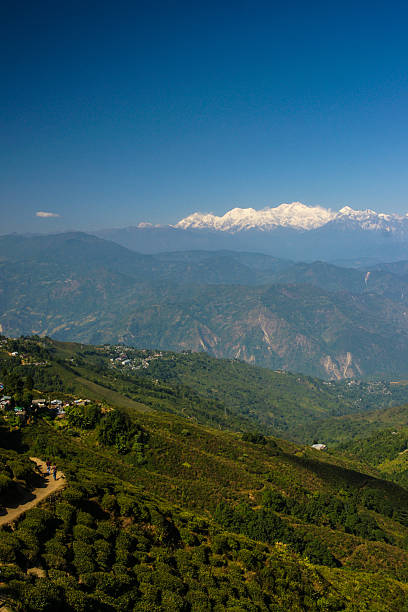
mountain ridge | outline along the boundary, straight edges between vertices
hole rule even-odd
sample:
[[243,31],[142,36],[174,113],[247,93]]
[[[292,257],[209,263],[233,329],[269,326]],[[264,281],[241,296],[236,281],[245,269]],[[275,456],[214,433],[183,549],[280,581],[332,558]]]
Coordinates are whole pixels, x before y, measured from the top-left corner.
[[263,231],[270,231],[280,227],[287,227],[299,230],[308,230],[320,228],[332,223],[347,225],[351,223],[365,230],[396,231],[400,226],[408,230],[408,215],[378,213],[372,209],[360,210],[355,210],[349,206],[345,206],[337,212],[321,206],[311,206],[298,202],[280,204],[275,207],[266,207],[260,210],[252,208],[235,208],[228,211],[221,217],[210,213],[203,214],[196,212],[180,220],[174,227],[185,229],[209,229],[219,231],[234,232],[252,229],[259,229]]
[[184,350],[205,351],[217,357],[236,358],[273,369],[287,369],[325,378],[407,376],[408,350],[408,281],[403,264],[370,271],[341,268],[324,263],[304,264],[249,253],[208,252],[172,253],[153,256],[139,254],[108,241],[80,233],[36,238],[0,237],[0,331],[11,336],[36,333],[57,338],[98,344],[123,342],[136,347],[180,351]]
[[408,233],[408,215],[376,212],[370,209],[356,210],[346,205],[337,212],[321,206],[309,206],[298,202],[257,210],[250,208],[234,208],[219,216],[209,213],[195,212],[171,225],[156,225],[145,223],[130,227],[93,231],[94,235],[113,241],[134,251],[152,254],[169,251],[184,250],[227,250],[259,252],[279,258],[309,261],[319,259],[332,262],[348,259],[372,261],[378,263],[407,259]]

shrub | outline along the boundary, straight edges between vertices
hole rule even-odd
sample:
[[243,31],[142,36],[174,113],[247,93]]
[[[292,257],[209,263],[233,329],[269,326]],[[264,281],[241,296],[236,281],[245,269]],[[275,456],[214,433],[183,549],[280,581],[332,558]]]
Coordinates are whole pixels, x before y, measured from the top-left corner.
[[60,589],[53,584],[54,583],[47,579],[36,580],[35,585],[27,584],[23,591],[22,597],[23,599],[24,609],[28,612],[55,612],[55,610],[62,609],[63,605],[62,593]]
[[81,591],[77,588],[69,587],[65,589],[65,598],[66,602],[70,608],[75,612],[87,612],[91,609],[90,604],[91,603],[88,597]]
[[192,533],[189,529],[185,528],[182,528],[179,530],[182,541],[186,544],[190,546],[196,546],[199,544],[199,540],[196,534]]
[[246,549],[242,549],[238,551],[237,557],[243,564],[247,569],[251,570],[255,570],[259,568],[261,564],[261,562],[253,552]]
[[15,580],[26,580],[27,578],[26,576],[18,566],[13,564],[2,565],[1,570],[1,576],[2,582],[10,583]]
[[139,589],[141,592],[144,600],[143,605],[146,605],[142,609],[150,612],[152,609],[155,610],[157,605],[159,604],[161,591],[157,585],[145,582],[141,582],[139,585]]
[[228,541],[228,536],[224,534],[218,534],[213,538],[212,543],[212,549],[214,553],[219,554],[223,554],[227,553],[230,549]]
[[60,541],[54,538],[49,540],[45,543],[45,550],[47,554],[51,554],[65,558],[67,554],[68,550],[66,546]]
[[112,548],[110,544],[104,539],[100,539],[94,543],[95,557],[96,561],[101,568],[102,569],[108,569],[111,564]]
[[242,439],[245,441],[250,442],[254,444],[260,444],[264,445],[266,444],[266,440],[265,436],[259,433],[249,433],[247,432],[242,435]]
[[155,571],[152,577],[152,582],[156,585],[162,590],[166,590],[171,591],[177,593],[183,593],[185,588],[182,580],[171,572],[169,567],[165,564],[158,562],[156,565]]
[[118,510],[118,506],[116,496],[107,493],[103,495],[101,502],[101,508],[107,512],[116,514]]
[[93,527],[94,521],[92,515],[86,512],[80,511],[78,511],[76,520],[77,524],[82,525],[89,527]]
[[50,568],[60,570],[66,570],[68,566],[66,560],[62,556],[54,554],[48,553],[44,553],[42,557],[47,567]]
[[211,604],[208,597],[205,593],[200,590],[189,590],[186,596],[186,602],[191,605],[191,609],[197,612],[210,612],[212,608]]
[[140,600],[140,596],[137,588],[133,588],[116,598],[115,606],[118,612],[133,612],[135,609],[135,604]]
[[58,502],[55,507],[55,513],[56,517],[63,521],[65,529],[69,529],[71,527],[75,519],[76,510],[74,506],[66,502]]
[[70,486],[63,491],[62,496],[64,500],[70,504],[77,505],[84,501],[87,497],[85,493],[82,489],[78,487]]
[[118,532],[118,528],[110,521],[99,521],[96,532],[103,538],[108,541],[113,541],[116,537]]
[[207,565],[209,562],[209,554],[211,550],[208,546],[202,545],[193,549],[191,557],[193,562],[198,565]]
[[170,612],[174,612],[179,611],[181,612],[188,609],[187,605],[183,597],[172,591],[166,590],[162,592],[161,600],[162,608],[163,609]]
[[95,569],[95,564],[93,560],[94,556],[92,546],[84,542],[78,541],[73,543],[73,549],[74,555],[73,564],[78,574],[81,574],[89,572],[93,572]]
[[15,532],[17,537],[21,544],[20,550],[26,558],[30,561],[34,561],[38,557],[40,550],[40,542],[37,536],[29,530],[24,528],[20,528]]
[[96,531],[84,525],[76,525],[73,529],[73,535],[75,540],[85,542],[91,545],[94,541],[96,536]]
[[329,551],[324,543],[317,540],[313,540],[307,543],[304,549],[303,554],[308,557],[311,562],[315,564],[319,564],[324,565],[331,567],[336,567],[340,565],[334,556]]
[[133,555],[128,551],[125,549],[123,549],[119,548],[121,549],[116,549],[116,563],[126,566],[131,566],[134,561]]
[[96,588],[96,589],[113,596],[117,596],[120,592],[120,581],[118,581],[116,576],[111,573],[105,572],[97,572],[92,575],[92,588]]
[[120,514],[124,516],[133,516],[135,513],[137,516],[139,510],[137,502],[131,497],[123,493],[118,494],[116,499],[120,509]]
[[106,446],[115,446],[119,453],[124,454],[128,453],[133,447],[140,451],[142,447],[135,447],[136,443],[142,444],[146,441],[147,436],[140,426],[133,424],[127,417],[117,410],[113,410],[106,415],[102,420],[99,426],[98,437],[99,441]]
[[84,407],[78,406],[70,407],[66,409],[66,415],[69,425],[83,429],[90,429],[94,428],[100,419],[101,415],[101,411],[99,407],[93,404]]
[[12,470],[14,478],[18,480],[22,480],[26,482],[30,482],[33,476],[32,466],[24,463],[20,461],[12,461],[8,463]]
[[16,533],[9,533],[2,531],[0,541],[0,562],[10,563],[14,563],[16,559],[16,554],[18,550],[19,546],[19,542],[15,534]]
[[262,501],[264,506],[268,508],[277,512],[281,512],[285,511],[286,507],[286,501],[280,493],[272,489],[268,489],[263,492],[262,497]]
[[14,483],[12,479],[8,476],[4,474],[0,474],[0,495],[4,495],[8,491],[14,486]]
[[39,508],[33,508],[27,512],[26,516],[22,522],[21,527],[30,531],[34,534],[39,537],[43,537],[47,529],[49,523],[52,516],[48,511],[43,510]]

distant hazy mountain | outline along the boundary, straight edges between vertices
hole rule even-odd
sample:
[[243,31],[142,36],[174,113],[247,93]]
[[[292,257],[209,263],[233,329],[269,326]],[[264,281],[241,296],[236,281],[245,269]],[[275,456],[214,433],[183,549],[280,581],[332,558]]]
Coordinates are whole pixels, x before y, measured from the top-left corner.
[[394,274],[392,268],[363,270],[341,268],[323,262],[295,263],[255,253],[238,253],[229,251],[165,253],[153,256],[136,253],[114,243],[81,233],[70,233],[53,236],[31,237],[12,236],[0,237],[0,332],[12,336],[35,333],[60,339],[94,343],[119,342],[142,348],[206,351],[217,357],[235,358],[276,369],[285,369],[331,378],[370,376],[408,376],[408,285],[407,264],[399,263]]
[[153,226],[146,224],[128,228],[103,230],[95,233],[100,237],[114,241],[130,249],[145,253],[154,253],[166,251],[199,249],[210,250],[228,249],[233,250],[260,251],[276,257],[311,261],[317,259],[326,260],[362,259],[382,262],[408,258],[408,215],[378,213],[372,210],[358,211],[346,206],[337,212],[318,206],[309,206],[296,202],[262,210],[234,208],[221,217],[211,214],[195,213],[181,220],[173,226]]

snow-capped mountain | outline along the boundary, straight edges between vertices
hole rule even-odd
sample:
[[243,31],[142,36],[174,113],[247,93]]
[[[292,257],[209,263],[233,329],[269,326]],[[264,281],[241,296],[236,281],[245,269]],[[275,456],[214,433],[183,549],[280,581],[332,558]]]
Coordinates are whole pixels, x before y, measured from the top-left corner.
[[342,224],[345,228],[350,229],[358,227],[364,230],[396,232],[406,232],[408,229],[408,215],[378,213],[370,209],[362,210],[355,210],[348,206],[345,206],[337,213],[333,221],[338,224]]
[[297,230],[310,230],[320,228],[328,224],[343,225],[347,228],[360,228],[366,230],[396,231],[408,229],[408,215],[403,215],[379,213],[369,209],[365,210],[355,210],[347,205],[337,212],[320,206],[309,206],[299,202],[292,203],[284,203],[275,207],[269,207],[259,210],[252,208],[234,208],[222,216],[211,214],[194,213],[178,222],[174,227],[184,229],[200,229],[213,230],[233,233],[253,229],[264,231],[269,231],[281,227],[289,228]]
[[154,253],[170,251],[207,250],[229,250],[258,252],[280,258],[307,261],[319,260],[328,261],[360,260],[378,262],[408,260],[408,215],[379,213],[371,209],[355,210],[346,205],[337,212],[320,206],[309,206],[298,202],[257,210],[253,208],[234,208],[222,216],[195,212],[174,225],[158,226],[140,223],[138,227],[106,230],[96,233],[100,237],[111,240],[133,250],[144,253]]

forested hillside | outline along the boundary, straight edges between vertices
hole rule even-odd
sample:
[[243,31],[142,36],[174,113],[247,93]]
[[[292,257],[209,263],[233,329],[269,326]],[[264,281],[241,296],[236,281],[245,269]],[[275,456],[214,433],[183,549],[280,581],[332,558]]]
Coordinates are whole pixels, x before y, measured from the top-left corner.
[[[17,503],[22,490],[29,491],[39,477],[28,459],[29,455],[55,461],[66,477],[66,488],[26,513],[13,526],[4,525],[0,532],[0,599],[13,610],[119,611],[284,610],[405,610],[408,593],[408,516],[400,511],[408,502],[408,490],[381,478],[378,470],[351,457],[316,451],[303,445],[252,431],[239,431],[216,415],[225,409],[184,385],[161,381],[153,375],[140,374],[161,361],[160,352],[141,352],[139,357],[126,355],[120,347],[91,347],[34,339],[3,340],[1,360],[2,385],[9,402],[0,414],[1,482],[2,504]],[[212,412],[216,428],[197,423]],[[133,379],[120,371],[134,365]],[[192,419],[197,404],[197,417]]]
[[[307,376],[280,371],[273,371],[249,365],[237,360],[218,360],[204,353],[181,353],[141,350],[121,345],[94,346],[60,342],[45,338],[4,339],[0,352],[4,365],[3,379],[15,395],[18,406],[24,402],[24,394],[18,388],[15,381],[22,377],[29,379],[34,387],[49,391],[83,394],[93,399],[117,402],[122,407],[145,411],[153,409],[180,415],[198,423],[236,431],[259,431],[301,442],[312,442],[316,437],[326,441],[340,440],[342,425],[349,431],[354,421],[358,431],[367,426],[363,423],[374,419],[370,412],[375,408],[388,408],[408,401],[408,386],[391,384],[387,382],[325,381]],[[370,413],[353,421],[355,413]],[[346,420],[340,415],[351,415]]]
[[30,237],[8,236],[0,238],[0,326],[6,335],[34,334],[47,335],[60,339],[99,344],[121,342],[138,348],[205,351],[216,357],[235,358],[267,367],[305,373],[329,379],[408,376],[408,323],[407,316],[408,282],[404,274],[393,273],[393,269],[361,270],[342,268],[319,262],[308,264],[295,263],[257,254],[226,252],[169,253],[152,256],[138,254],[113,243],[80,232],[59,235]]
[[367,430],[365,437],[356,437],[352,440],[346,440],[337,448],[347,456],[351,456],[356,457],[376,468],[384,477],[408,487],[408,406],[405,406],[404,412],[405,414],[404,418],[393,422],[397,423],[394,427],[390,427],[388,422],[388,427],[384,428],[386,422],[383,422],[381,428],[377,427],[371,435],[367,435]]

